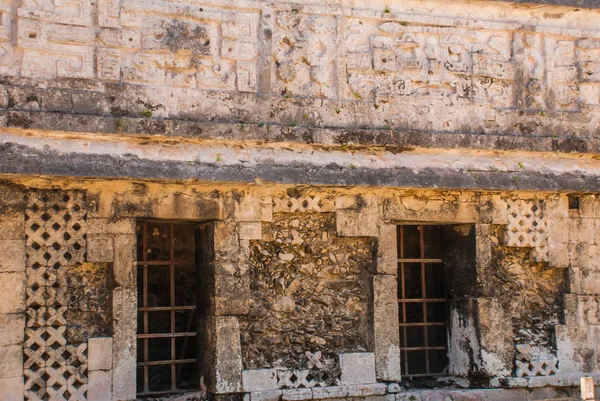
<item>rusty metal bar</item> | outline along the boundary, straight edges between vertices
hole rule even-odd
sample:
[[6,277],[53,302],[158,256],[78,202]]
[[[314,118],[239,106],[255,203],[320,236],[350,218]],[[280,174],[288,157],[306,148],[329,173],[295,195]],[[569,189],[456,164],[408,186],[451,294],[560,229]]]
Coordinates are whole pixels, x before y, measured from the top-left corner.
[[184,364],[197,362],[197,359],[182,359],[178,360],[171,360],[153,361],[138,363],[138,366],[150,366],[169,365]]
[[172,310],[176,311],[195,310],[197,306],[178,306],[172,307],[168,306],[170,307],[146,307],[138,308],[139,311],[144,312],[168,311],[172,311]]
[[195,336],[198,334],[195,332],[178,332],[176,333],[170,333],[148,334],[139,334],[138,337],[139,338],[153,339],[156,338],[174,338],[190,336]]
[[[447,346],[430,346],[429,333],[435,327],[446,327],[446,322],[432,321],[436,316],[428,316],[428,305],[433,304],[443,304],[448,300],[444,298],[427,298],[427,290],[433,283],[428,283],[426,264],[442,265],[443,260],[438,258],[428,258],[425,248],[426,243],[431,243],[442,239],[430,237],[430,233],[425,233],[425,226],[421,225],[415,226],[408,226],[398,225],[399,251],[398,265],[399,269],[399,285],[401,289],[398,301],[399,305],[402,309],[402,316],[399,325],[404,337],[400,347],[403,359],[403,375],[411,377],[429,377],[438,375],[443,372],[435,372],[431,365],[433,361],[431,353],[435,351],[447,351]],[[407,248],[406,235],[406,227],[416,228],[418,233],[419,258],[404,258],[411,249]],[[424,373],[413,374],[414,367],[408,360],[409,351],[419,351],[424,352],[425,361],[418,369],[424,369]],[[418,320],[415,322],[407,323],[407,305],[419,305],[420,314],[411,315],[411,320]],[[411,338],[411,342],[416,346],[408,346],[408,328],[422,328],[418,338]],[[405,269],[405,263],[419,264],[420,280],[416,281],[412,270]],[[407,292],[416,292],[417,288],[422,293],[420,298],[407,298]],[[410,254],[415,254],[417,243]],[[408,284],[412,289],[406,288]]]
[[[148,268],[145,264],[143,267],[143,306],[145,309],[148,305],[148,274],[147,270]],[[147,223],[143,223],[143,241],[142,256],[143,261],[147,261]],[[144,374],[144,392],[148,391],[149,387],[149,377],[148,368],[144,366],[143,370]],[[144,347],[144,362],[149,361],[149,352],[148,339],[143,339]],[[148,316],[147,310],[144,314],[144,334],[148,333],[149,329]]]
[[[185,344],[190,337],[197,337],[197,332],[190,331],[191,327],[189,323],[186,332],[177,332],[176,319],[176,312],[188,311],[192,312],[192,318],[196,309],[196,294],[194,294],[193,305],[176,306],[176,295],[175,268],[196,265],[189,261],[175,261],[175,236],[176,224],[170,223],[161,226],[168,230],[168,249],[166,244],[160,249],[169,254],[169,261],[148,261],[148,249],[150,241],[149,223],[145,222],[142,225],[141,239],[139,234],[137,239],[142,241],[143,250],[141,260],[135,264],[142,268],[143,277],[140,283],[142,298],[137,312],[143,314],[143,332],[137,334],[137,338],[143,342],[144,350],[142,360],[138,360],[137,366],[142,369],[144,377],[143,391],[138,395],[155,395],[193,391],[193,389],[178,389],[177,384],[177,375],[181,373],[181,368],[186,364],[197,364],[198,360],[194,358],[182,359],[177,360],[177,338],[183,338]],[[150,296],[154,293],[149,290],[149,269],[160,266],[169,267],[169,306],[150,306]],[[150,333],[150,312],[169,312],[169,325],[168,332],[160,333]],[[168,339],[169,348],[164,347],[164,351],[169,351],[168,360],[150,361],[150,339]],[[154,371],[151,379],[150,374],[150,367],[167,366],[170,373],[169,381],[164,375],[164,387],[159,391],[150,390],[151,380],[154,380]],[[185,357],[185,350],[182,350],[181,358]]]

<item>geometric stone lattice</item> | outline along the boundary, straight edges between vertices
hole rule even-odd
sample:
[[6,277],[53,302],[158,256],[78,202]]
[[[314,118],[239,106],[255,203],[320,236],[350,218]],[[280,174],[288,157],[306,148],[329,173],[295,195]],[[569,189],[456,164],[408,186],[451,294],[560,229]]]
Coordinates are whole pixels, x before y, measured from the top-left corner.
[[515,376],[519,377],[548,376],[560,373],[558,366],[558,358],[549,350],[545,348],[531,346],[526,344],[516,344]]
[[43,400],[72,401],[85,400],[87,391],[87,343],[71,344],[67,343],[68,317],[68,273],[70,267],[84,262],[86,249],[87,216],[85,206],[85,193],[77,191],[44,190],[29,194],[25,212],[26,242],[27,308],[24,353],[25,399],[31,401]]
[[331,212],[335,211],[335,202],[331,199],[323,199],[318,196],[310,197],[312,196],[304,196],[296,198],[292,197],[280,198],[274,198],[274,207],[273,212],[277,213],[279,212],[283,213],[308,212]]
[[546,262],[549,260],[548,237],[547,223],[544,218],[543,204],[536,200],[529,201],[521,200],[510,200],[507,202],[508,212],[508,223],[505,235],[505,244],[510,247],[528,247],[533,248],[531,252],[531,259],[535,262]]
[[300,388],[325,387],[337,385],[337,377],[327,370],[279,370],[277,373],[277,377],[278,387],[283,389]]

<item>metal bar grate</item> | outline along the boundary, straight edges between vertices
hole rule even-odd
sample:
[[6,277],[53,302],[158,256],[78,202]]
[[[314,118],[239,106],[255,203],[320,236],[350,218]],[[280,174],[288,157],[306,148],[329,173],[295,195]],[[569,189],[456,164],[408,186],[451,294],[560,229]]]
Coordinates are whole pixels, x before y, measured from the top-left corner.
[[194,225],[165,223],[143,222],[137,226],[138,244],[138,256],[136,264],[138,275],[138,326],[137,389],[138,395],[155,395],[198,390],[197,375],[196,288]]
[[415,377],[433,376],[443,374],[447,366],[447,342],[445,310],[446,304],[446,296],[443,281],[443,264],[441,256],[441,226],[425,225],[402,225],[397,227],[399,240],[398,249],[398,293],[402,362],[402,376]]

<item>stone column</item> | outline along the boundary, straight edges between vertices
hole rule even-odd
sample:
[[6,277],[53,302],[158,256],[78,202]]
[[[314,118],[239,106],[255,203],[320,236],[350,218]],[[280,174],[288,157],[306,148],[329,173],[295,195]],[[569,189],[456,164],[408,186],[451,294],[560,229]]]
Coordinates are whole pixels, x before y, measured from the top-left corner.
[[25,327],[26,293],[24,222],[23,214],[19,212],[5,212],[0,215],[0,359],[0,401],[22,401],[24,397],[23,356],[23,347]]

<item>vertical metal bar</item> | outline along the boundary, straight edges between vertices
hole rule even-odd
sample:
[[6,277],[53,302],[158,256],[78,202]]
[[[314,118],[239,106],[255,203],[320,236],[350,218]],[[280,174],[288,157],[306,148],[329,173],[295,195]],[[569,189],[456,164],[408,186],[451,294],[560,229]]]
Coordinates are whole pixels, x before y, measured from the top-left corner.
[[[400,262],[401,268],[401,296],[403,300],[406,298],[405,279],[405,270],[404,261]],[[404,258],[405,251],[404,246],[404,227],[399,225],[400,235],[400,256],[403,261]],[[409,374],[408,355],[408,351],[405,350],[403,353],[403,357],[405,369],[406,374]],[[408,346],[407,341],[407,328],[405,325],[403,328],[404,345],[405,349]],[[403,314],[402,323],[406,323],[406,302],[402,302],[402,306]]]
[[[171,333],[176,333],[175,320],[175,272],[174,259],[175,261],[174,252],[174,242],[175,238],[174,233],[174,224],[170,224],[170,233],[169,237],[170,243],[170,296],[171,316]],[[176,364],[177,363],[173,362],[171,366],[171,373],[172,389],[175,390],[176,388]],[[176,358],[176,338],[173,336],[171,339],[171,360],[175,362]]]
[[[422,225],[418,227],[420,239],[420,248],[421,268],[421,285],[423,304],[423,323],[427,323],[427,313],[426,290],[425,267],[424,258],[425,260],[425,252],[424,245],[425,247],[424,234],[424,226]],[[428,331],[427,324],[423,326],[424,335],[424,339],[426,370],[427,374],[431,373],[430,370],[429,356],[428,343]]]
[[[148,306],[148,277],[147,253],[147,223],[143,224],[142,240],[143,246],[142,250],[143,270],[143,282],[142,287],[143,301],[143,305],[146,309]],[[144,393],[149,391],[149,366],[143,366],[144,376]],[[149,362],[149,339],[143,339],[144,347],[144,362]],[[144,313],[144,322],[143,333],[147,335],[149,331],[148,314],[147,309]]]

